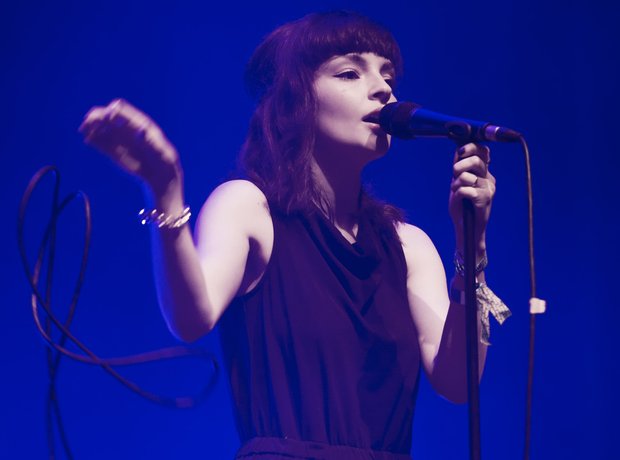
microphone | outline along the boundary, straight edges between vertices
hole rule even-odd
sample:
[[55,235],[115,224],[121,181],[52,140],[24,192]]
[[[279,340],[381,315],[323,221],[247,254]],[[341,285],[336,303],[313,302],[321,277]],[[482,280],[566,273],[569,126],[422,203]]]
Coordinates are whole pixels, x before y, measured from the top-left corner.
[[404,139],[411,139],[419,137],[443,137],[451,139],[459,143],[486,141],[513,142],[520,140],[521,134],[513,130],[486,122],[455,117],[427,110],[412,102],[397,102],[386,104],[379,113],[379,123],[382,129],[393,136]]

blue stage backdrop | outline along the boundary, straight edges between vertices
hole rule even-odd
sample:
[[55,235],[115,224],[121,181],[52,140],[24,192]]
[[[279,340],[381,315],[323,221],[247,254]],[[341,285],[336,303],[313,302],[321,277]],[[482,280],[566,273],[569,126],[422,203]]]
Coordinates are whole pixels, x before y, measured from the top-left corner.
[[[176,344],[159,313],[151,270],[148,231],[137,223],[136,212],[144,205],[140,186],[96,152],[85,147],[76,129],[88,108],[122,96],[152,115],[179,149],[185,169],[188,203],[197,211],[210,191],[231,173],[253,106],[241,82],[245,62],[262,37],[279,24],[319,9],[352,8],[387,25],[400,42],[405,59],[405,76],[397,96],[442,112],[497,122],[524,132],[531,148],[534,180],[539,296],[548,300],[548,312],[538,318],[532,449],[532,459],[607,459],[617,455],[618,390],[620,386],[616,332],[620,319],[617,288],[619,252],[617,223],[618,125],[618,12],[604,0],[549,1],[372,1],[223,2],[157,2],[119,1],[4,2],[0,9],[0,151],[4,174],[0,182],[2,255],[0,259],[1,359],[0,459],[37,459],[46,458],[45,405],[48,382],[44,348],[29,311],[30,292],[18,257],[15,227],[19,199],[33,173],[43,165],[56,164],[62,173],[62,194],[81,189],[91,198],[93,230],[90,259],[72,331],[101,356],[118,356]],[[64,359],[60,365],[57,394],[69,442],[76,459],[231,459],[238,445],[225,377],[220,379],[210,399],[190,411],[164,408],[137,397],[100,369]],[[499,184],[489,231],[489,282],[515,313],[502,328],[493,323],[492,343],[481,388],[483,459],[520,459],[522,455],[527,356],[529,291],[524,160],[518,145],[493,145],[492,170]],[[450,275],[453,238],[447,207],[453,145],[447,140],[396,141],[388,156],[369,167],[366,176],[378,195],[405,209],[411,222],[423,228],[434,240]],[[468,457],[467,409],[444,401],[422,379],[413,431],[415,459],[463,459]],[[64,318],[78,268],[84,225],[79,205],[71,205],[60,223],[53,300],[57,313]],[[120,369],[149,390],[181,395],[197,391],[209,374],[208,366],[194,360]],[[26,241],[33,261],[53,190],[49,178],[36,194],[27,220]],[[220,353],[217,331],[194,345]]]

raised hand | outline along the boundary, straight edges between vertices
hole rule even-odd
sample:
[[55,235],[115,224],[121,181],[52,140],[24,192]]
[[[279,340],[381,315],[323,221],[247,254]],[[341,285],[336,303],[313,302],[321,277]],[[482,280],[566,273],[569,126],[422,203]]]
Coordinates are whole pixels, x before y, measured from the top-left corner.
[[137,176],[145,182],[156,196],[167,192],[172,184],[182,184],[182,170],[177,152],[175,148],[166,137],[160,127],[147,115],[123,99],[116,99],[104,107],[95,106],[86,115],[79,129],[84,136],[85,143],[104,153],[123,169]]

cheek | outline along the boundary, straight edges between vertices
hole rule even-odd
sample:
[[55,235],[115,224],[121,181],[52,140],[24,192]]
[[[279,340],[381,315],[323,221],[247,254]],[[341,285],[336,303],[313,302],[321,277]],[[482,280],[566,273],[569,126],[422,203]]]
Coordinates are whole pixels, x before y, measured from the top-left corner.
[[326,107],[319,116],[316,123],[317,131],[326,137],[339,142],[348,143],[353,134],[357,129],[357,125],[352,121],[352,117],[340,107]]
[[315,119],[317,131],[331,138],[338,139],[344,141],[360,124],[361,118],[358,107],[359,101],[355,100],[351,92],[344,91],[337,88],[321,88],[316,92],[317,106],[317,110]]
[[317,112],[317,117],[325,120],[340,121],[344,121],[348,119],[353,119],[355,110],[356,102],[352,96],[351,92],[340,88],[322,88],[322,90],[317,91],[316,95],[318,107]]
[[343,103],[336,103],[332,104],[326,104],[320,114],[320,119],[323,124],[325,129],[335,129],[336,127],[340,127],[340,129],[350,129],[361,121],[356,111],[352,110],[351,106]]
[[343,123],[346,123],[347,118],[342,108],[337,104],[325,102],[318,109],[316,119],[317,128],[321,131],[327,133],[333,133],[342,130]]

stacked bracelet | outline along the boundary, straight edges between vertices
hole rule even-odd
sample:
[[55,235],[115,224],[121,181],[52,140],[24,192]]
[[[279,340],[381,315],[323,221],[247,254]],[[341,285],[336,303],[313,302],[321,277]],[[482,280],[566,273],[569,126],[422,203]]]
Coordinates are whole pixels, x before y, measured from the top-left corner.
[[157,225],[158,228],[175,229],[181,228],[183,226],[188,222],[191,216],[191,212],[190,207],[185,207],[182,213],[178,216],[174,216],[168,215],[154,208],[149,210],[143,208],[139,213],[140,221],[142,225],[153,224]]
[[[480,330],[480,342],[490,346],[490,329],[489,312],[501,325],[511,314],[511,312],[501,299],[498,298],[484,282],[476,282],[476,286],[475,291],[477,308],[481,327]],[[465,296],[465,292],[457,288],[452,285],[450,291],[450,300],[455,303],[465,305],[466,301]],[[464,260],[462,255],[457,249],[454,256],[455,271],[459,275],[463,277],[465,276]],[[488,266],[488,261],[486,251],[480,261],[476,264],[475,271],[475,275],[479,274]]]
[[[465,276],[465,270],[464,259],[461,253],[456,249],[454,256],[454,260],[455,270],[457,274],[463,277]],[[475,275],[480,274],[488,265],[488,261],[487,256],[485,252],[482,258],[477,264],[475,268]]]

